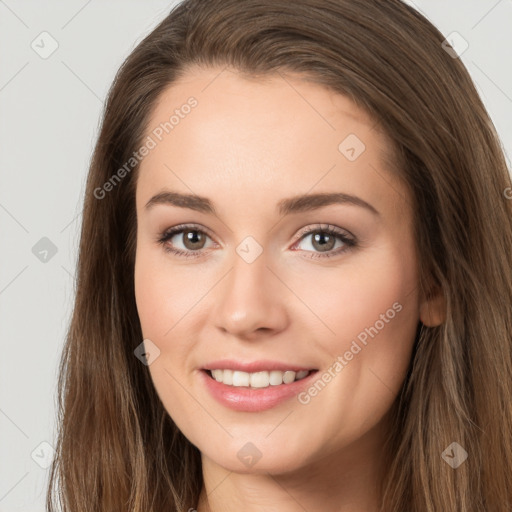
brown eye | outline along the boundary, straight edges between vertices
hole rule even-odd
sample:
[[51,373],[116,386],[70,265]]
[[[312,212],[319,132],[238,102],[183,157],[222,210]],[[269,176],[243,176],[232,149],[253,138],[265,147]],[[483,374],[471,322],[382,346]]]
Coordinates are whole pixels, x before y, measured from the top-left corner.
[[312,233],[312,246],[321,252],[325,251],[329,251],[333,249],[336,242],[336,236],[323,232],[319,231],[319,232]]
[[201,228],[193,226],[179,225],[167,230],[159,235],[157,242],[163,246],[164,250],[179,256],[188,257],[194,257],[202,255],[208,247],[205,248],[207,241],[212,238]]
[[[327,258],[339,255],[357,246],[356,238],[341,229],[333,226],[327,226],[325,227],[318,227],[315,229],[309,229],[301,232],[299,241],[294,245],[299,249],[311,254],[307,258]],[[307,246],[309,241],[309,249]]]
[[199,250],[203,248],[205,243],[206,235],[200,231],[196,230],[188,229],[182,231],[183,235],[183,243],[186,248],[190,250]]

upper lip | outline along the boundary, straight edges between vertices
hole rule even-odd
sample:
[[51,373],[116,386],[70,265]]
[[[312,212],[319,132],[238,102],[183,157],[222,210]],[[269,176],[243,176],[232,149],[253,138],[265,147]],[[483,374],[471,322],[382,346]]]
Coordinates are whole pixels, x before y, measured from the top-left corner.
[[243,371],[248,373],[252,373],[266,370],[271,371],[294,371],[296,372],[305,370],[310,371],[315,369],[313,368],[295,364],[293,363],[285,363],[277,361],[264,360],[250,361],[239,361],[225,359],[209,362],[202,368],[206,370],[223,369],[229,369],[237,371]]

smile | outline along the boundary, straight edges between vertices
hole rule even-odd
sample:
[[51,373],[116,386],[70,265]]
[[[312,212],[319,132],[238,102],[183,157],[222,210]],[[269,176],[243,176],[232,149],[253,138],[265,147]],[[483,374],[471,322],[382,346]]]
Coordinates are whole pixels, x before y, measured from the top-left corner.
[[263,370],[260,363],[252,365],[260,367],[254,372],[248,372],[240,370],[216,368],[212,370],[204,368],[198,374],[203,385],[211,396],[223,406],[238,412],[260,412],[274,408],[292,399],[309,386],[319,370],[309,370],[297,368],[293,370],[271,370]]
[[284,384],[289,384],[307,377],[312,372],[308,370],[301,370],[296,372],[291,370],[281,371],[277,370],[265,371],[260,371],[251,373],[247,372],[227,369],[213,369],[206,372],[218,382],[229,386],[238,387],[265,388],[272,386],[278,386]]

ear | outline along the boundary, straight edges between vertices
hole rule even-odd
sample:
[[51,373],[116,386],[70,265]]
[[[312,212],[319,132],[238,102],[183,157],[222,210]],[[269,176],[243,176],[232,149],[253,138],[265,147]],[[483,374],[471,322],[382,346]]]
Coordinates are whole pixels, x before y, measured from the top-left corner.
[[434,288],[425,296],[421,300],[419,309],[420,319],[423,324],[428,327],[433,327],[438,326],[446,320],[446,303],[444,295],[440,286]]

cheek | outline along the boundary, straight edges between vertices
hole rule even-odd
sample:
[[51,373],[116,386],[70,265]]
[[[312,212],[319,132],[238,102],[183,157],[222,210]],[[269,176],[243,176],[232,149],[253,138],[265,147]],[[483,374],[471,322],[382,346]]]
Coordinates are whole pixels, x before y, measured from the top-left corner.
[[325,410],[331,411],[331,415],[325,419],[335,444],[340,441],[355,438],[378,422],[390,408],[402,385],[410,362],[418,320],[415,261],[389,251],[371,254],[367,261],[359,260],[358,267],[344,269],[339,278],[326,275],[319,281],[315,281],[315,288],[322,285],[325,295],[330,298],[324,304],[323,317],[334,333],[317,339],[327,355],[326,365],[331,376],[323,375],[329,383],[324,387],[316,384],[307,390],[308,395],[302,397],[306,406],[303,413],[315,417],[321,417]]
[[170,265],[165,265],[165,252],[162,257],[159,252],[141,244],[137,248],[134,273],[135,295],[138,313],[144,340],[148,339],[157,346],[160,351],[159,355],[148,367],[156,391],[167,411],[172,411],[172,417],[180,419],[180,428],[188,431],[192,429],[188,419],[193,416],[190,404],[180,384],[187,379],[182,370],[187,367],[187,357],[190,348],[187,344],[191,337],[183,330],[181,321],[193,303],[193,292],[187,294],[180,279],[180,272],[170,272]]
[[134,279],[136,304],[144,338],[155,339],[160,338],[163,334],[170,326],[164,313],[167,308],[167,301],[170,300],[170,293],[164,293],[165,286],[162,279],[158,279],[158,272],[156,267],[151,264],[147,255],[143,250],[138,250],[136,258]]
[[350,384],[362,400],[371,396],[375,397],[375,410],[378,411],[382,404],[387,404],[400,389],[410,362],[414,340],[419,320],[418,303],[417,274],[415,260],[410,252],[388,249],[376,257],[368,258],[368,264],[363,264],[357,272],[347,273],[347,279],[341,293],[336,294],[336,303],[331,307],[338,308],[338,316],[335,325],[338,343],[330,345],[330,351],[343,356],[348,365],[343,371],[346,377],[350,377]]
[[414,314],[413,302],[414,288],[414,282],[397,268],[381,269],[377,272],[368,272],[356,282],[352,281],[348,282],[342,294],[338,295],[339,315],[337,325],[343,338],[358,338],[364,342],[365,336],[375,328],[381,333],[395,331],[405,324],[411,324],[405,320]]
[[395,338],[401,331],[406,338],[418,322],[416,270],[413,259],[395,253],[389,248],[369,252],[366,256],[336,270],[328,268],[315,271],[315,275],[309,280],[304,280],[295,288],[297,292],[317,315],[326,328],[323,338],[330,346],[330,353],[333,354],[349,348],[351,340],[359,338],[364,344],[365,337],[370,338],[368,331],[375,332],[375,327],[379,332],[379,338]]
[[137,249],[134,274],[135,294],[138,313],[144,337],[157,340],[164,340],[171,337],[173,327],[187,312],[192,307],[194,298],[193,287],[186,287],[180,278],[180,272],[175,270],[171,272],[171,266],[165,262],[166,253],[162,250],[152,250],[142,244]]
[[159,356],[148,366],[155,388],[167,410],[179,415],[184,403],[182,383],[187,382],[190,377],[189,371],[192,366],[191,356],[194,342],[197,334],[194,330],[197,326],[193,319],[197,311],[197,303],[203,292],[198,294],[198,286],[191,277],[190,273],[182,272],[180,268],[169,263],[167,253],[162,249],[156,249],[143,241],[137,248],[134,273],[135,297],[143,338],[151,340],[159,349]]
[[[390,245],[383,245],[369,252],[352,265],[348,265],[339,272],[323,272],[316,275],[314,291],[305,287],[300,292],[318,312],[331,332],[317,339],[330,360],[329,366],[340,357],[343,369],[339,366],[329,392],[313,406],[321,415],[321,408],[332,401],[332,411],[338,410],[340,401],[346,404],[341,415],[350,413],[355,425],[361,426],[367,422],[376,422],[390,406],[403,383],[410,361],[419,318],[417,300],[417,281],[416,264],[411,252],[395,249]],[[318,290],[322,290],[322,300],[318,300]]]

